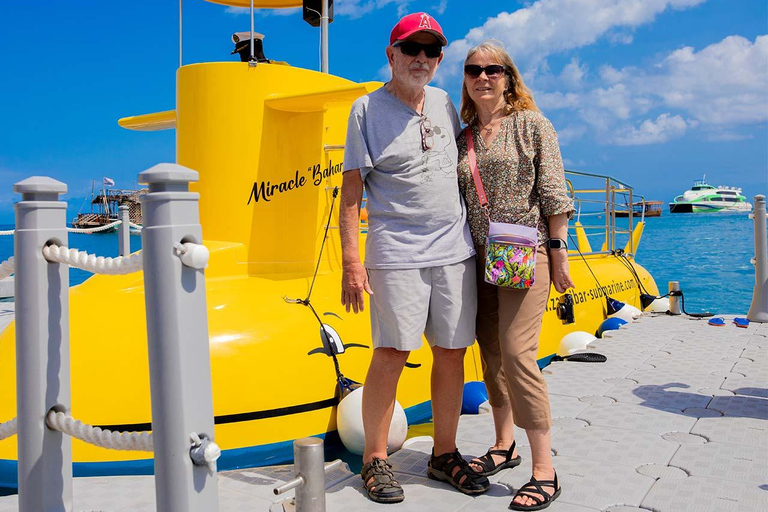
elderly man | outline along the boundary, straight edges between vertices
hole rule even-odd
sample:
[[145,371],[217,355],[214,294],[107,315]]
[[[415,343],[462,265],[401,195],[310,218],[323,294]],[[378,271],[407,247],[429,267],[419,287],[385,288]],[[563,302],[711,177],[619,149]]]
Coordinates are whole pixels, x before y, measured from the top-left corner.
[[[387,435],[393,412],[398,380],[411,350],[419,349],[425,336],[434,355],[431,382],[434,425],[434,447],[427,476],[446,481],[465,494],[478,494],[487,491],[490,482],[472,470],[457,451],[455,440],[463,387],[463,361],[466,350],[474,341],[476,306],[474,250],[456,177],[457,151],[455,140],[461,126],[455,109],[445,91],[427,86],[442,60],[442,47],[448,44],[437,21],[424,12],[403,17],[392,30],[386,53],[393,77],[388,84],[355,102],[350,113],[346,145],[340,218],[343,259],[342,302],[348,310],[363,311],[365,292],[371,295],[371,319],[374,350],[363,392],[363,417],[365,437],[362,476],[369,497],[376,502],[401,502],[405,496],[387,460]],[[364,183],[367,191],[369,228],[364,267],[359,258],[358,223]]]

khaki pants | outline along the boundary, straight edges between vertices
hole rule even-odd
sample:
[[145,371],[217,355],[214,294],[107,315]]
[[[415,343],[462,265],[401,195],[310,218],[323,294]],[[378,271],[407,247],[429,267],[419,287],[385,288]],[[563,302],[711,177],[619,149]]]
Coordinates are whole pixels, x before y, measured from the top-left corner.
[[484,282],[484,248],[477,248],[478,260],[477,268],[478,306],[476,328],[477,339],[481,350],[484,380],[488,391],[490,404],[496,407],[511,406],[515,424],[522,429],[549,429],[551,425],[551,416],[546,383],[537,363],[538,340],[550,288],[550,274],[547,250],[544,246],[539,246],[537,256],[534,285],[528,290],[501,288]]

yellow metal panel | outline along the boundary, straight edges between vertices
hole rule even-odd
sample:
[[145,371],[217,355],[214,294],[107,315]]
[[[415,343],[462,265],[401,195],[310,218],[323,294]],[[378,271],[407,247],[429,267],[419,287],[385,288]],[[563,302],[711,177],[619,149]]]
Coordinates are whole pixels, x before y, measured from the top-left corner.
[[577,242],[579,250],[584,253],[592,252],[592,248],[583,226],[578,220],[575,224],[575,229],[577,238]]

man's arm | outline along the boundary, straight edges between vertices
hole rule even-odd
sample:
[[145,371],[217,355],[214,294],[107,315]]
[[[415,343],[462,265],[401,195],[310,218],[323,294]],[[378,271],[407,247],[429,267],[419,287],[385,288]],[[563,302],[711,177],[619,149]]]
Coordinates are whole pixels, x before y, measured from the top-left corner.
[[341,299],[342,305],[346,306],[346,311],[350,312],[350,307],[356,313],[364,310],[364,292],[372,294],[368,281],[367,273],[360,259],[359,252],[359,216],[363,193],[363,182],[359,169],[344,171],[339,218],[340,222],[340,234],[342,249],[342,294]]

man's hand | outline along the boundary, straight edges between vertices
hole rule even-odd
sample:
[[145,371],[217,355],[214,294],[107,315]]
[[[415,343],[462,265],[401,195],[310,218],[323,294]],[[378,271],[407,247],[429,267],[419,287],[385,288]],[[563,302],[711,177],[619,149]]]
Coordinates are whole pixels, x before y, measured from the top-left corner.
[[356,313],[364,310],[364,291],[370,295],[374,294],[370,287],[366,270],[360,262],[343,265],[341,303],[346,307],[346,311],[349,312],[350,308]]
[[556,291],[563,294],[567,289],[575,287],[569,273],[569,264],[567,251],[563,249],[555,249],[549,251],[550,266],[552,283],[555,287]]

